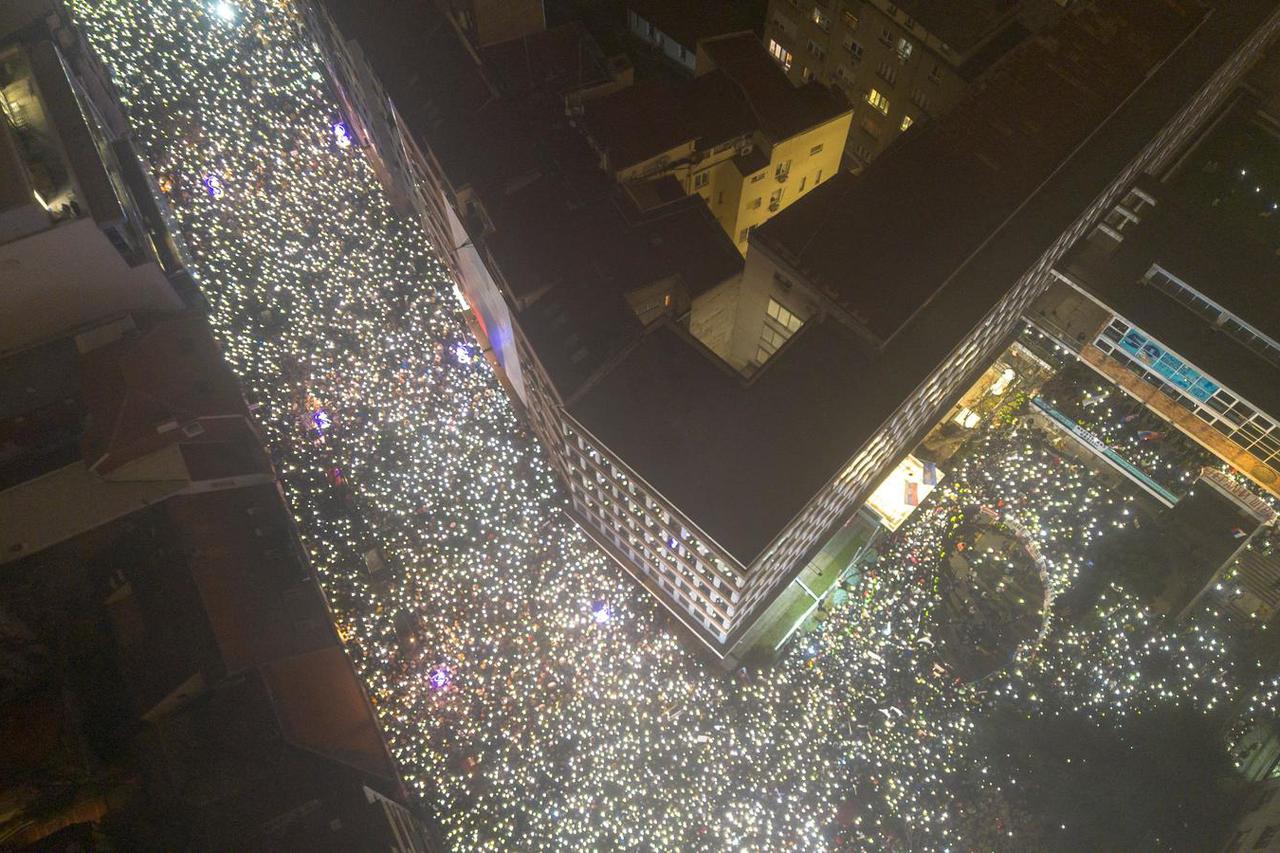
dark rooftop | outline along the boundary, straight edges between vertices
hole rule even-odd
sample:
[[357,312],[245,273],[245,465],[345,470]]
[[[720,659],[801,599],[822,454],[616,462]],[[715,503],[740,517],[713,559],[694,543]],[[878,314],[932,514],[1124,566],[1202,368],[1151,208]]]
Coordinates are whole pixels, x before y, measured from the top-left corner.
[[1275,336],[1280,321],[1280,260],[1266,247],[1185,208],[1158,192],[1159,184],[1143,183],[1159,200],[1159,205],[1142,209],[1142,223],[1125,228],[1123,241],[1117,245],[1108,238],[1080,242],[1058,265],[1072,280],[1105,304],[1250,401],[1272,413],[1280,413],[1280,369],[1168,295],[1140,281],[1155,263],[1251,324]]
[[981,45],[1016,15],[1026,0],[903,0],[895,3],[899,8],[958,54],[964,55]]
[[701,46],[712,62],[740,87],[755,114],[759,129],[772,141],[779,141],[831,120],[852,109],[840,92],[814,82],[797,87],[790,82],[783,71],[769,55],[759,40],[749,33],[708,40]]
[[620,170],[657,156],[679,146],[695,142],[702,148],[709,148],[749,133],[756,128],[756,118],[742,90],[722,72],[714,72],[674,84],[658,81],[642,82],[586,104],[583,119],[584,128],[598,148],[607,155],[610,169]]
[[874,427],[873,416],[855,395],[832,393],[831,373],[856,378],[871,365],[839,323],[818,321],[807,326],[787,344],[785,357],[775,357],[751,382],[744,379],[677,328],[665,323],[653,330],[605,378],[570,405],[569,412],[695,522],[723,548],[746,565],[850,456],[849,437]]
[[611,169],[622,169],[664,153],[684,143],[697,142],[699,149],[708,149],[758,129],[770,142],[780,141],[831,120],[851,109],[842,95],[815,82],[795,88],[755,37],[748,34],[714,39],[702,44],[714,67],[690,81],[674,83],[652,82],[638,84],[586,104],[583,124],[593,141],[608,157]]
[[641,332],[641,323],[625,301],[625,293],[652,284],[669,280],[691,299],[739,273],[743,260],[701,198],[690,195],[641,215],[617,188],[576,210],[560,208],[562,196],[549,184],[550,193],[526,192],[546,202],[533,204],[518,221],[511,221],[494,235],[495,254],[503,268],[518,271],[525,281],[543,280],[549,290],[521,313],[521,325],[555,384],[566,397]]
[[[1086,9],[1068,17],[1049,35],[1022,44],[945,120],[928,124],[899,142],[894,153],[857,177],[844,172],[815,189],[802,205],[794,205],[760,227],[752,239],[797,269],[862,322],[878,339],[889,340],[949,279],[950,275],[1068,158],[1200,16],[1195,4],[1170,5],[1156,0],[1137,0],[1128,4],[1106,3],[1096,15]],[[928,250],[921,245],[920,235],[928,235]]]
[[1204,14],[1200,5],[1152,0],[1114,0],[1071,16],[1049,37],[1024,43],[985,81],[972,104],[906,138],[858,178],[836,177],[759,229],[751,251],[765,250],[803,269],[829,294],[856,309],[885,337],[900,329],[876,359],[864,356],[853,336],[829,321],[804,329],[746,386],[674,330],[655,331],[571,407],[569,411],[745,566],[752,561],[901,403],[987,314],[993,306],[1273,10],[1270,0],[1237,0],[1230,15],[1212,15],[1188,38]]
[[727,0],[630,0],[628,7],[684,47],[693,50],[699,40],[715,36],[758,29],[760,24],[752,4]]

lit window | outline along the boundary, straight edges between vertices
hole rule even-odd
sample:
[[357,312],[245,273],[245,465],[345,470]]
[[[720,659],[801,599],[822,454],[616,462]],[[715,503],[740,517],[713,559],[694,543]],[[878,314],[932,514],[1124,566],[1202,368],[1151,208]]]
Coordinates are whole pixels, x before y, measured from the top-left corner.
[[889,111],[889,100],[875,88],[871,88],[867,94],[866,99],[869,104],[884,115],[887,115]]
[[814,7],[812,15],[812,21],[825,31],[830,27],[830,18],[825,11],[818,7]]
[[905,131],[909,129],[912,125],[913,121],[912,117],[908,115],[904,115],[900,127],[900,131]]
[[785,69],[790,70],[792,63],[792,55],[775,40],[770,39],[769,52]]
[[775,300],[771,298],[768,304],[767,313],[770,318],[776,321],[787,330],[792,333],[799,329],[803,324],[802,320]]
[[905,38],[899,38],[897,44],[897,51],[900,61],[904,63],[908,62],[912,54],[914,47],[911,41]]
[[694,189],[699,189],[707,185],[709,181],[709,170],[698,173],[694,177]]

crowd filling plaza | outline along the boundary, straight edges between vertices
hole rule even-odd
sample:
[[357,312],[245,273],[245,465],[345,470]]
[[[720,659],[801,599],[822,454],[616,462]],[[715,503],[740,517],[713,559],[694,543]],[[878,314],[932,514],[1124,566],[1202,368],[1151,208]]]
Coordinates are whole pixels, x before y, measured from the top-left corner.
[[1280,680],[1258,662],[1256,630],[1235,624],[1211,594],[1180,622],[1165,621],[1126,587],[1122,571],[1094,577],[1091,598],[1071,600],[1081,579],[1108,570],[1094,560],[1099,540],[1150,515],[1148,497],[1031,416],[1031,397],[1040,390],[1170,489],[1189,490],[1206,456],[1108,387],[1069,367],[1039,390],[1016,381],[952,428],[942,477],[895,532],[885,532],[790,642],[780,660],[726,674],[706,663],[661,609],[569,521],[545,460],[467,329],[445,272],[412,224],[393,215],[361,150],[350,144],[317,56],[290,4],[276,0],[76,0],[71,4],[95,47],[111,67],[161,188],[174,208],[222,347],[269,437],[287,494],[352,659],[364,680],[399,768],[447,845],[458,849],[1017,849],[1071,845],[1084,828],[1029,810],[1021,792],[1051,780],[1020,777],[1012,751],[996,749],[995,720],[1049,721],[1067,715],[1123,739],[1126,720],[1171,709],[1223,724],[1222,754],[1275,709]]

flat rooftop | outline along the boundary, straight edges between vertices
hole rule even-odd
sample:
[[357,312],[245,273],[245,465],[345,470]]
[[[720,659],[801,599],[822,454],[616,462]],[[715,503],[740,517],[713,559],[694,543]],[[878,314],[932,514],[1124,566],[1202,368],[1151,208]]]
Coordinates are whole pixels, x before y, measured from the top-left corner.
[[1027,0],[903,0],[894,4],[958,54],[964,55],[980,46],[1014,18],[1025,4]]
[[770,142],[780,141],[832,120],[852,109],[842,94],[814,82],[795,87],[753,34],[743,34],[708,40],[701,45],[715,67],[689,81],[669,82],[653,81],[640,83],[586,103],[583,124],[591,138],[609,157],[611,168],[620,169],[647,160],[690,141],[704,150],[757,130]]
[[885,342],[873,353],[831,321],[806,325],[752,380],[737,379],[675,330],[651,334],[569,407],[569,411],[745,566],[750,564],[904,400],[980,324],[989,311],[1275,8],[1268,0],[1239,0],[1230,13],[1207,16],[1199,4],[1140,0],[1113,1],[1069,16],[1051,34],[1023,44],[984,82],[971,103],[903,140],[859,177],[836,177],[756,231],[751,251],[766,251],[799,269],[834,299],[854,308]]
[[742,31],[753,31],[759,28],[760,23],[751,4],[723,0],[629,0],[628,7],[681,45],[692,49],[700,39]]
[[849,111],[851,107],[841,92],[812,81],[798,87],[793,84],[753,34],[739,34],[707,40],[700,46],[711,61],[741,89],[757,118],[759,128],[769,140],[776,142],[825,123]]
[[[1124,229],[1124,240],[1118,244],[1103,236],[1079,242],[1057,266],[1077,285],[1237,393],[1271,413],[1280,414],[1280,368],[1164,292],[1141,281],[1154,263],[1262,330],[1276,336],[1280,318],[1280,260],[1267,247],[1186,208],[1155,190],[1160,203],[1141,212],[1142,222]],[[1144,181],[1147,188],[1161,186]]]
[[951,275],[1036,192],[1040,184],[1071,158],[1073,152],[1195,24],[1204,11],[1194,2],[1168,4],[1154,0],[1136,0],[1130,3],[1105,3],[1096,14],[1086,8],[1066,17],[1051,33],[1022,43],[947,117],[903,138],[893,153],[859,176],[841,173],[811,192],[804,204],[794,205],[757,229],[752,240],[817,284],[881,340],[892,338],[951,279]]

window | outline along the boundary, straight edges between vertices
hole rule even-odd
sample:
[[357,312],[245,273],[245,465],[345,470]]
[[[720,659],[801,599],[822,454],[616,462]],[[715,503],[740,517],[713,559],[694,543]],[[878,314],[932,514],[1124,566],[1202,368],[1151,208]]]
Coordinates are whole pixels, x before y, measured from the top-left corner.
[[929,102],[929,96],[921,89],[917,88],[912,95],[912,101],[923,110],[928,110]]
[[762,197],[755,197],[747,206],[747,208],[752,210],[757,209],[761,206],[762,201]]
[[900,61],[904,64],[908,62],[914,50],[914,46],[912,42],[905,38],[898,38],[896,49]]
[[843,65],[837,65],[835,72],[835,77],[842,82],[851,82],[853,74]]
[[860,125],[861,129],[870,137],[874,140],[879,141],[882,135],[882,127],[872,115],[867,115],[861,120]]
[[755,183],[760,181],[764,179],[766,175],[766,172],[762,171],[751,177],[751,183]]
[[803,82],[810,82],[814,76],[813,71],[807,67],[801,67],[801,78]]
[[794,333],[803,325],[803,321],[798,318],[795,314],[783,306],[774,299],[770,298],[767,309],[767,316],[778,322],[784,329]]
[[875,88],[871,88],[866,95],[866,100],[870,105],[883,114],[887,115],[889,111],[889,100]]
[[893,31],[888,27],[882,27],[879,34],[878,39],[881,44],[886,47],[893,47],[894,43]]
[[942,71],[940,64],[934,63],[928,75],[929,80],[934,83],[941,83]]
[[897,69],[890,60],[882,61],[877,71],[878,75],[890,85],[894,84],[896,80]]
[[848,52],[855,62],[860,62],[863,54],[863,49],[862,45],[850,36],[845,36],[843,43],[844,49]]
[[857,28],[859,20],[856,14],[846,8],[842,13],[842,20],[845,27],[851,31]]
[[814,156],[821,153],[824,148],[824,144],[819,144],[812,147],[809,152],[810,156]]
[[775,40],[770,39],[769,52],[785,69],[790,70],[792,63],[792,54],[784,48]]
[[808,52],[820,61],[825,58],[825,47],[821,44],[810,39],[807,44]]
[[694,181],[693,185],[695,190],[706,186],[709,182],[709,176],[710,178],[709,170],[698,173],[694,177]]
[[805,190],[807,181],[807,176],[802,176],[800,184],[798,188],[798,192],[802,192]]
[[815,6],[811,16],[814,23],[824,30],[828,30],[830,26],[830,16],[822,9]]
[[822,171],[823,170],[819,169],[816,174],[815,179],[815,186],[819,184],[821,180],[822,176]]
[[792,163],[791,159],[780,163],[776,166],[775,176],[780,182],[784,182],[788,178],[790,167]]
[[909,129],[912,125],[913,121],[912,117],[908,115],[904,115],[902,121],[900,125],[900,131],[905,131]]
[[777,211],[780,206],[780,202],[783,195],[783,190],[779,189],[771,195],[769,203],[769,211]]

